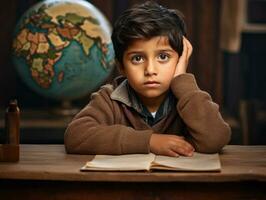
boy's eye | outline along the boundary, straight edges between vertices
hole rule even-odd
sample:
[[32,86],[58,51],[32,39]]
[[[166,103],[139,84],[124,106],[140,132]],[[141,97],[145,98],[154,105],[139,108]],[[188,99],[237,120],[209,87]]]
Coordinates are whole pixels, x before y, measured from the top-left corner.
[[144,59],[141,55],[134,55],[133,57],[132,55],[131,61],[132,63],[137,64],[141,63],[145,60]]
[[164,62],[169,60],[170,56],[169,55],[164,53],[160,53],[158,56],[158,60],[161,61],[163,61]]

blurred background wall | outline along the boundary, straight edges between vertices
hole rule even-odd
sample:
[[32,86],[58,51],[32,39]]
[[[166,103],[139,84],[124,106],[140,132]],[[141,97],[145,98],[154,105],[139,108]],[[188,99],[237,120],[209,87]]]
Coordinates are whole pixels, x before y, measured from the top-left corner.
[[[195,74],[199,87],[211,94],[215,102],[219,104],[224,118],[233,128],[232,144],[266,144],[265,113],[264,114],[266,91],[266,66],[265,62],[266,54],[266,1],[261,0],[165,0],[157,1],[169,8],[176,8],[183,12],[188,28],[188,37],[194,48],[188,71]],[[17,75],[11,60],[12,34],[17,21],[26,10],[39,1],[35,0],[11,0],[2,2],[0,9],[0,22],[1,26],[0,35],[0,135],[4,127],[4,110],[9,100],[13,98],[17,99],[23,112],[22,119],[22,143],[62,143],[65,126],[72,117],[63,117],[49,112],[50,107],[60,107],[60,102],[40,96],[28,88]],[[143,0],[91,0],[90,2],[103,12],[112,24],[123,11],[134,4],[144,2]],[[74,105],[81,109],[88,102],[89,96],[75,101]]]

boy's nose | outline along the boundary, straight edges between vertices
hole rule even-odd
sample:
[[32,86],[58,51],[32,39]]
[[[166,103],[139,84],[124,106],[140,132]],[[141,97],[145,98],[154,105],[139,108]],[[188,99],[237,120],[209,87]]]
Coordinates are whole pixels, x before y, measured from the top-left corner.
[[144,75],[148,76],[149,75],[156,75],[157,73],[156,68],[153,62],[151,61],[149,61],[149,63],[148,61],[144,71]]

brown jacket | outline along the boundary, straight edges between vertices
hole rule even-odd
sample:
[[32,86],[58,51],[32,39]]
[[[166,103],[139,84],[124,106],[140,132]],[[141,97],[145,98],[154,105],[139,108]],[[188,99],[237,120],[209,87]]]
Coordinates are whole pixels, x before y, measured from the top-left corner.
[[175,109],[153,126],[151,127],[146,123],[142,119],[137,112],[132,112],[131,105],[128,95],[127,88],[124,84],[117,85],[104,85],[98,92],[93,94],[90,102],[84,109],[79,112],[69,124],[65,133],[65,145],[67,153],[86,154],[117,154],[140,153],[147,153],[150,151],[149,146],[149,141],[152,133],[160,133],[182,135],[195,147],[196,151],[208,153],[218,152],[225,145],[229,142],[231,133],[230,127],[225,123],[220,114],[218,105],[213,102],[209,94],[199,89],[193,75],[188,73],[177,76],[171,83],[171,88],[178,101]]

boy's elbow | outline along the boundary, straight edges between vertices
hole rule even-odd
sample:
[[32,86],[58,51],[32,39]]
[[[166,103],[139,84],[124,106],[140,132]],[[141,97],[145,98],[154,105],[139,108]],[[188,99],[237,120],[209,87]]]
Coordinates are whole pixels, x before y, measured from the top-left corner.
[[212,133],[207,133],[208,137],[201,141],[196,142],[196,149],[198,152],[205,153],[217,153],[221,151],[223,147],[229,143],[231,138],[231,129],[229,125],[225,123],[224,126],[219,128],[219,130],[215,129],[211,130],[214,132]]
[[73,135],[74,132],[72,127],[70,126],[72,125],[69,125],[66,130],[64,134],[64,141],[65,149],[66,153],[70,154],[74,154],[77,153],[78,145],[76,141],[74,136]]

